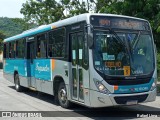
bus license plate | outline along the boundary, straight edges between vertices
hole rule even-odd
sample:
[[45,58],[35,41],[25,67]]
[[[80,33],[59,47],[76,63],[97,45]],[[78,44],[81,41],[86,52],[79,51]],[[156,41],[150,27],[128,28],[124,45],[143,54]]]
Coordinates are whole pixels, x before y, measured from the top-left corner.
[[132,100],[134,101],[127,101],[127,103],[125,104],[130,105],[134,105],[138,103],[137,100]]

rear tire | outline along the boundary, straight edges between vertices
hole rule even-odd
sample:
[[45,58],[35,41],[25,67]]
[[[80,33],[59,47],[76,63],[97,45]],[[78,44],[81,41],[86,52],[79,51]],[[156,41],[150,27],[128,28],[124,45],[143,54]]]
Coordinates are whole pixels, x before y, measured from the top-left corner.
[[72,105],[72,103],[68,100],[67,95],[67,91],[64,83],[62,81],[59,85],[58,92],[58,101],[61,107],[66,108],[70,108]]
[[15,76],[15,88],[17,92],[21,92],[23,89],[24,88],[20,85],[19,76],[17,73]]

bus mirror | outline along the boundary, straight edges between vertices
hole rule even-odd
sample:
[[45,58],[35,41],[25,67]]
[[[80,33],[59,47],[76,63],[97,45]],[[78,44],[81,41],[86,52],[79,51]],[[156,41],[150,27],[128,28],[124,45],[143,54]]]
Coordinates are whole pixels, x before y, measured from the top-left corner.
[[93,33],[89,33],[91,34],[88,34],[88,45],[90,49],[93,45]]

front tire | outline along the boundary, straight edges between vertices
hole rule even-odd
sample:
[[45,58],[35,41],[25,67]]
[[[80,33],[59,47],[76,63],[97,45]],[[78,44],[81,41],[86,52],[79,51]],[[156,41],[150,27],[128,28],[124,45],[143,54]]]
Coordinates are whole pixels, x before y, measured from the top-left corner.
[[67,95],[67,91],[64,83],[62,81],[59,85],[58,94],[58,101],[61,107],[66,108],[70,108],[72,105],[72,103],[68,100]]
[[19,75],[17,73],[15,76],[15,88],[17,92],[21,92],[23,89],[23,88],[20,84]]

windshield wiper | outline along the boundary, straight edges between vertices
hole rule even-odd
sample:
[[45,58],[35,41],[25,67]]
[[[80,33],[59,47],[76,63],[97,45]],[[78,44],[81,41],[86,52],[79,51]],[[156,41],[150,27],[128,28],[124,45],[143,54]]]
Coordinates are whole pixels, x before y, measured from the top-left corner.
[[136,46],[139,40],[139,39],[141,32],[142,31],[139,31],[137,37],[134,38],[132,45],[134,47],[130,47],[132,48],[133,51]]
[[[113,31],[113,30],[110,30],[111,33],[113,33],[117,39],[115,39],[117,42],[126,48],[128,47],[125,45],[125,43],[124,44],[120,37],[120,39],[116,32]],[[117,40],[118,39],[118,40]]]
[[[129,45],[130,43],[128,43],[128,40],[126,44],[126,40],[125,40],[125,43],[122,42],[121,38],[119,38],[119,36],[116,34],[117,33],[111,30],[111,31],[116,36],[117,39],[119,39],[117,40],[119,42],[121,43],[122,46],[124,46],[128,54],[129,54],[130,60],[132,60],[133,61],[133,57],[132,57],[132,49],[131,46]],[[139,38],[139,37],[138,37]],[[118,40],[119,40],[119,41]]]

